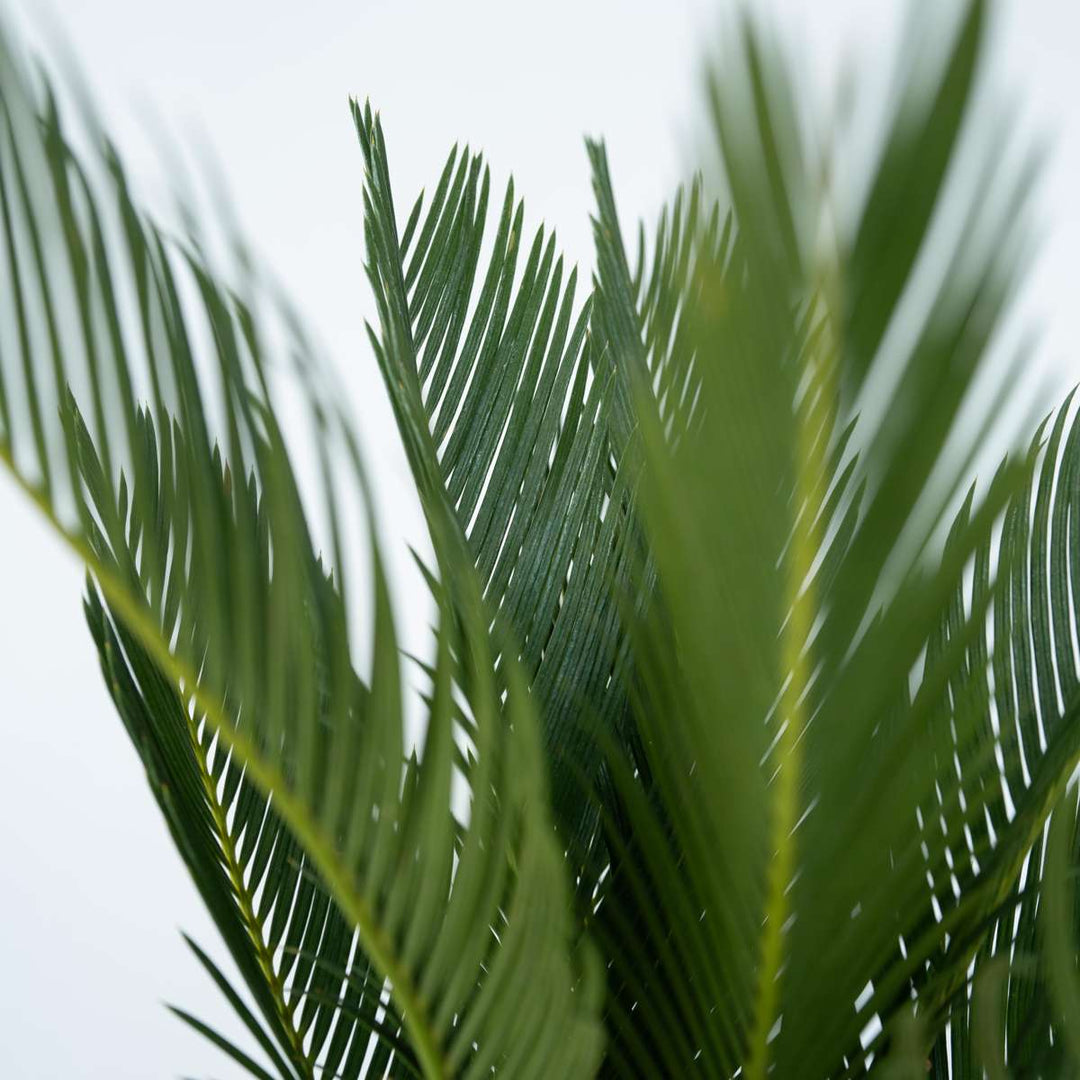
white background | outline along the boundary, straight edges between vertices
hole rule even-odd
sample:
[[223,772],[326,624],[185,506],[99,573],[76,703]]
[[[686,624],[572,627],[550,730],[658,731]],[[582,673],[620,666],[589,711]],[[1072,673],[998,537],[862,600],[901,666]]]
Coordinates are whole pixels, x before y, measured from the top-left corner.
[[[499,181],[511,167],[531,221],[555,225],[564,251],[589,271],[591,196],[582,134],[606,136],[623,224],[653,215],[684,171],[698,97],[699,59],[712,33],[716,8],[702,0],[502,2],[329,0],[53,0],[46,6],[24,0],[20,9],[30,25],[63,36],[74,48],[137,178],[151,191],[167,189],[149,131],[164,125],[186,146],[211,147],[228,182],[246,232],[282,279],[347,379],[379,490],[384,542],[396,552],[421,536],[420,518],[361,321],[369,310],[362,270],[361,163],[347,108],[347,95],[370,96],[384,116],[399,208],[435,179],[449,145],[459,139],[485,151]],[[228,1061],[166,1013],[159,1001],[174,1001],[244,1038],[179,938],[181,926],[219,955],[223,952],[146,790],[138,763],[107,698],[80,611],[81,572],[5,476],[0,479],[0,1075],[14,1080],[237,1075]],[[1080,5],[1074,0],[1013,0],[1002,7],[996,58],[1003,95],[1020,102],[1023,129],[1050,137],[1053,150],[1039,199],[1044,252],[1024,301],[1026,313],[1046,331],[1040,355],[1058,390],[1073,381],[1080,354],[1080,105]],[[850,49],[872,70],[890,56],[901,8],[894,0],[772,0],[766,5],[809,80],[826,97],[841,56]],[[397,560],[398,606],[407,639],[424,631],[417,591]]]

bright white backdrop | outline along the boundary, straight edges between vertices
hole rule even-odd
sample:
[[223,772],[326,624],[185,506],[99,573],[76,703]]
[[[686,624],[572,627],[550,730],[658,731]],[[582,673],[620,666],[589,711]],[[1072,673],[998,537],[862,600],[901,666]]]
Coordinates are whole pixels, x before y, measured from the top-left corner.
[[[77,52],[135,174],[153,193],[169,186],[146,131],[163,122],[186,144],[211,147],[228,181],[247,233],[286,285],[334,359],[351,392],[379,493],[383,539],[394,552],[423,535],[418,511],[361,321],[369,311],[362,271],[361,164],[346,105],[347,94],[370,95],[383,114],[400,202],[434,179],[449,145],[458,139],[484,149],[499,178],[511,167],[531,220],[555,225],[564,251],[591,270],[588,218],[591,202],[582,134],[606,135],[623,222],[653,216],[683,171],[698,91],[698,60],[714,23],[715,7],[706,0],[550,0],[544,3],[340,0],[190,0],[180,5],[154,0],[23,0],[19,10],[31,27],[60,32]],[[215,935],[151,801],[134,754],[112,711],[80,616],[80,570],[6,480],[0,480],[0,1075],[18,1080],[236,1075],[227,1061],[168,1015],[159,1001],[173,1000],[235,1032],[236,1026],[176,932],[181,926],[220,955]],[[1045,245],[1024,305],[1046,330],[1042,354],[1057,386],[1071,384],[1080,368],[1080,106],[1075,44],[1080,38],[1080,6],[1073,0],[1013,0],[1005,5],[998,40],[999,84],[1023,102],[1026,128],[1051,136],[1054,151],[1039,198]],[[824,91],[847,50],[885,57],[895,37],[901,7],[897,0],[768,0],[767,5],[814,82]],[[402,557],[395,565],[406,640],[423,634],[421,594]]]

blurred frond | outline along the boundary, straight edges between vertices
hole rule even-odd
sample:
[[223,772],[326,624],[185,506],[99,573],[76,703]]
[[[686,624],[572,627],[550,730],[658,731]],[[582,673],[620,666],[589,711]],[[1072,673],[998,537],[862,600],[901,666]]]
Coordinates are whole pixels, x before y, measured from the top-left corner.
[[[420,753],[407,760],[399,657],[385,578],[352,429],[296,333],[276,334],[253,278],[230,290],[206,263],[198,238],[173,242],[131,201],[119,157],[100,131],[90,131],[94,157],[84,162],[72,151],[48,85],[31,78],[5,38],[0,69],[4,153],[0,166],[5,261],[4,325],[18,331],[1,353],[0,416],[3,461],[91,572],[88,614],[103,651],[106,674],[187,863],[216,916],[276,1047],[247,1024],[283,1075],[307,1074],[348,1050],[344,1068],[356,1076],[365,1065],[359,1043],[373,1030],[395,1072],[449,1075],[589,1075],[600,1050],[595,960],[572,937],[567,876],[552,827],[534,708],[515,664],[505,662],[496,685],[481,591],[471,566],[448,541],[437,545],[444,588],[430,708]],[[333,577],[323,567],[269,385],[290,371],[270,362],[286,348],[298,360],[291,386],[311,429]],[[370,686],[363,686],[353,668],[342,522],[350,506],[368,520],[374,612]],[[264,808],[263,851],[288,879],[257,884],[242,863],[258,840],[235,846]],[[468,822],[458,823],[450,805],[460,736],[471,742]],[[325,1041],[331,1011],[348,1047]],[[455,692],[463,694],[470,724],[461,726]]]

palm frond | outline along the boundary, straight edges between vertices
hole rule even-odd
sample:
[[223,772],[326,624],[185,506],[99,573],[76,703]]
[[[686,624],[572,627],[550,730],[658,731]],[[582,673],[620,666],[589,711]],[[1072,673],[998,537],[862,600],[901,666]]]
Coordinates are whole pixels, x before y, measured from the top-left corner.
[[[652,387],[638,388],[635,412],[646,456],[641,512],[657,571],[658,601],[634,646],[641,699],[635,714],[646,761],[614,769],[622,819],[608,815],[624,842],[598,912],[599,936],[621,982],[609,1002],[614,1028],[634,1049],[615,1072],[636,1075],[696,1068],[709,1075],[855,1075],[893,1046],[911,1011],[929,1041],[992,924],[1080,753],[1070,702],[1052,701],[1062,721],[1040,749],[1037,772],[1007,816],[996,753],[1016,754],[1009,731],[992,727],[986,663],[1000,664],[1011,635],[1007,621],[988,642],[986,623],[1012,589],[1010,545],[1004,541],[992,584],[989,556],[1002,515],[1007,535],[1025,525],[1035,453],[1006,464],[977,502],[970,493],[940,558],[933,551],[978,439],[954,449],[960,416],[977,433],[992,428],[998,400],[978,388],[1013,288],[1022,245],[1029,162],[991,174],[979,163],[963,236],[905,346],[880,347],[910,313],[899,309],[925,249],[970,117],[986,16],[985,5],[971,3],[932,91],[908,86],[852,237],[839,239],[834,259],[820,257],[820,174],[781,57],[748,21],[714,83],[714,118],[739,230],[729,257],[701,260],[687,314],[697,420],[675,441],[657,413]],[[1020,634],[1036,633],[1046,671],[1052,642],[1070,641],[1071,611],[1056,639],[1016,607]],[[993,839],[973,860],[960,854],[975,817],[996,814]],[[633,297],[633,280],[612,258],[613,296]],[[965,571],[974,561],[978,585],[966,601]],[[636,328],[628,301],[621,325]],[[981,647],[983,670],[967,658]]]
[[[372,530],[374,615],[371,686],[364,689],[353,668],[341,523],[347,499],[372,521],[352,430],[323,388],[302,338],[287,342],[300,364],[295,386],[314,429],[334,579],[320,565],[300,486],[273,406],[269,342],[275,340],[249,280],[242,295],[221,285],[194,243],[176,244],[134,206],[112,145],[98,142],[101,161],[82,162],[73,152],[47,87],[42,96],[5,39],[2,60],[4,319],[19,331],[15,348],[3,348],[0,388],[3,461],[90,570],[100,600],[89,603],[128,722],[139,731],[173,724],[176,780],[189,785],[195,819],[174,835],[186,845],[207,842],[218,787],[195,784],[199,756],[214,745],[210,766],[232,762],[226,781],[260,793],[305,853],[297,892],[313,904],[321,880],[387,992],[415,1060],[426,1076],[480,1075],[495,1067],[514,1075],[588,1075],[599,1052],[595,970],[587,950],[573,944],[565,867],[553,834],[534,711],[515,665],[507,662],[497,690],[479,587],[452,544],[439,544],[441,575],[446,585],[431,710],[417,766],[407,765],[399,662],[386,583]],[[470,815],[463,829],[453,818],[450,796],[456,750],[455,685],[464,693],[471,721]],[[261,984],[271,973],[250,971],[249,984],[275,1037],[293,1039]],[[286,926],[300,951],[292,975],[312,962],[309,919]],[[220,892],[221,854],[199,883]],[[345,468],[334,470],[334,446],[344,449]],[[153,423],[139,420],[141,398]]]
[[[1047,436],[1031,447],[1038,466],[1005,517],[997,547],[998,570],[991,615],[970,639],[964,668],[954,679],[954,693],[979,694],[983,716],[982,745],[996,748],[1001,775],[987,778],[1002,789],[990,799],[965,784],[969,800],[982,810],[971,815],[963,850],[956,852],[960,879],[972,874],[965,863],[987,863],[998,868],[997,888],[987,896],[980,921],[968,929],[969,942],[958,927],[955,937],[969,949],[970,971],[952,987],[949,1027],[939,1039],[938,1070],[948,1050],[968,1070],[980,1068],[986,1052],[977,1047],[977,988],[986,971],[995,982],[1002,1020],[1002,1042],[1009,1065],[1030,1067],[1061,1052],[1063,1034],[1050,1004],[1039,944],[1044,869],[1048,861],[1047,820],[1070,777],[1077,746],[1076,724],[1080,711],[1080,681],[1074,647],[1080,617],[1072,584],[1078,548],[1075,531],[1080,443],[1071,394],[1054,416]],[[988,590],[992,546],[987,539],[976,556],[973,584],[976,594]],[[940,641],[957,635],[963,598],[957,593],[950,625],[942,624]],[[993,1063],[1004,1066],[1005,1055]]]
[[[830,179],[844,162],[818,144],[781,51],[748,17],[736,22],[708,93],[722,186],[707,166],[627,256],[603,143],[591,142],[597,275],[585,301],[544,228],[524,250],[524,209],[510,182],[489,237],[490,174],[478,154],[452,152],[426,206],[422,195],[399,229],[382,124],[369,107],[351,106],[364,158],[367,267],[379,319],[369,329],[431,532],[436,566],[424,567],[438,610],[421,742],[410,748],[390,593],[353,426],[297,319],[267,300],[249,259],[231,288],[196,234],[175,241],[135,204],[118,153],[91,120],[88,155],[75,154],[53,94],[0,35],[0,458],[89,570],[85,611],[108,686],[168,825],[246,987],[245,997],[201,947],[192,951],[247,1030],[247,1047],[179,1007],[175,1012],[253,1076],[577,1077],[910,1075],[1040,1074],[1075,1066],[1076,802],[1066,788],[1080,760],[1080,426],[1071,396],[985,485],[966,485],[1025,357],[992,366],[1024,257],[1033,159],[980,145],[979,84],[990,4],[969,0],[930,79],[908,72],[853,215],[834,214]],[[370,551],[371,672],[362,678],[353,628],[355,547]],[[285,388],[302,419],[285,433],[275,406]],[[941,227],[958,203],[960,231]]]
[[486,267],[480,274],[491,175],[479,155],[451,153],[428,207],[420,195],[399,235],[384,137],[378,116],[354,103],[354,117],[366,164],[365,213],[369,266],[381,324],[381,336],[370,333],[424,503],[449,509],[480,576],[488,605],[515,640],[543,721],[545,751],[552,773],[553,803],[566,843],[585,850],[596,822],[581,791],[583,776],[595,782],[599,759],[590,730],[616,726],[627,709],[618,670],[622,641],[614,585],[626,571],[619,561],[626,529],[626,485],[615,478],[622,448],[609,429],[612,400],[628,401],[625,376],[612,369],[590,322],[593,301],[577,302],[577,270],[566,271],[553,236],[538,228],[519,270],[524,244],[524,206],[508,183]]
[[[284,1080],[314,1076],[315,1061],[328,1074],[355,1078],[365,1061],[370,1033],[379,1033],[372,1066],[380,1076],[394,1053],[393,1075],[420,1076],[419,1067],[390,1004],[383,1001],[383,980],[356,942],[356,935],[295,837],[218,732],[201,716],[190,712],[179,691],[120,620],[106,610],[94,582],[89,579],[86,612],[110,694],[147,771],[148,779],[177,847],[264,1019],[261,1025],[206,954],[190,944]],[[120,506],[94,505],[98,520],[127,523],[126,545],[114,554],[99,537],[97,555],[104,564],[139,550],[143,523],[129,509],[122,489]],[[75,418],[82,476],[97,479],[104,475],[80,416]],[[165,523],[183,496],[152,490],[147,506],[156,522]],[[183,457],[182,435],[176,430],[160,457],[170,461]],[[157,452],[149,418],[141,411],[137,418],[151,459]],[[267,524],[254,506],[257,532],[268,536]],[[90,487],[104,497],[104,484]],[[257,501],[253,484],[247,495]]]

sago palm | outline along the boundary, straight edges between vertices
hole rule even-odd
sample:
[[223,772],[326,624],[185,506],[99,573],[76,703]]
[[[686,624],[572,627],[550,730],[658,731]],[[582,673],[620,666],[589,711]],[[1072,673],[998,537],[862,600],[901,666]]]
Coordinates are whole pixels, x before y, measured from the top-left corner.
[[[0,46],[0,453],[13,476],[87,567],[85,610],[107,684],[178,850],[219,930],[239,982],[194,941],[191,948],[236,1012],[236,1030],[220,1032],[176,1008],[244,1071],[267,1080],[343,1077],[781,1077],[1073,1075],[1080,1065],[1080,999],[1075,940],[1076,799],[1065,791],[1080,757],[1080,428],[1066,399],[985,482],[972,483],[973,463],[1004,436],[998,417],[1028,358],[998,347],[1025,253],[1031,157],[1013,153],[979,97],[988,3],[972,0],[902,79],[870,164],[858,172],[808,115],[777,47],[748,20],[734,21],[708,84],[711,141],[698,177],[627,250],[602,143],[588,143],[595,195],[595,278],[580,282],[543,228],[531,231],[513,184],[498,193],[480,156],[453,150],[430,195],[399,212],[380,118],[367,106],[351,106],[364,164],[366,266],[379,317],[369,332],[425,513],[435,559],[424,567],[437,615],[428,656],[402,659],[352,414],[288,304],[264,283],[248,247],[229,233],[236,269],[219,270],[214,227],[171,236],[132,197],[121,158],[83,99],[76,125],[8,35]],[[404,690],[403,664],[423,673],[419,703]]]

